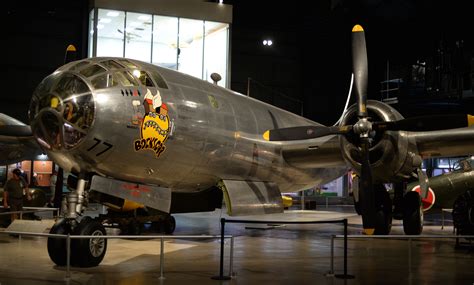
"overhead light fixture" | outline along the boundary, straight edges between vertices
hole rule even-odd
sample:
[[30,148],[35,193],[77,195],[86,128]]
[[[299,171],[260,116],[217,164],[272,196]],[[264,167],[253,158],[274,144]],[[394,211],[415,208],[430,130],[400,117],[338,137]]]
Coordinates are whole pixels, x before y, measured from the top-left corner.
[[269,39],[267,40],[263,40],[263,45],[266,46],[271,46],[273,43],[273,41]]

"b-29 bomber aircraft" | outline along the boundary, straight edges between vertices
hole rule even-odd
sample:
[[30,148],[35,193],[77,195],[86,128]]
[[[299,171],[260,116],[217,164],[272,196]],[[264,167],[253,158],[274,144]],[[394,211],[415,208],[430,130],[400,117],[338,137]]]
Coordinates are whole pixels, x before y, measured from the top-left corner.
[[[22,132],[23,126],[15,134],[15,126],[0,129],[0,136],[35,139],[52,160],[66,171],[77,174],[78,179],[63,203],[63,217],[51,228],[51,233],[93,235],[98,238],[72,240],[71,264],[83,267],[97,266],[106,253],[107,240],[101,237],[106,234],[103,224],[82,215],[90,199],[96,199],[104,204],[131,208],[143,205],[166,216],[173,224],[172,213],[206,211],[221,207],[223,196],[230,215],[270,214],[283,211],[281,192],[296,192],[332,181],[353,169],[360,177],[360,203],[364,232],[368,234],[389,232],[391,223],[392,200],[375,185],[407,179],[419,167],[423,157],[466,155],[474,152],[474,129],[470,128],[471,116],[459,115],[405,119],[394,108],[381,102],[367,99],[367,55],[363,28],[357,25],[353,30],[353,60],[357,103],[348,108],[338,126],[328,127],[246,96],[176,71],[130,59],[106,57],[90,58],[68,63],[44,79],[34,92],[29,110],[31,134]],[[420,234],[422,226],[419,194],[409,191],[401,201],[409,212],[404,220],[408,234]],[[48,253],[57,265],[66,265],[65,239],[48,238]]]

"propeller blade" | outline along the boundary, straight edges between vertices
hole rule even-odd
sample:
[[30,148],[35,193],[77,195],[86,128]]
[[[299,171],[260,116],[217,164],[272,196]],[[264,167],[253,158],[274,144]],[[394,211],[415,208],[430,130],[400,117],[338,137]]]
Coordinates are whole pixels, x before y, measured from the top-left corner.
[[364,234],[373,235],[375,231],[375,220],[376,216],[375,205],[375,196],[373,186],[372,169],[371,171],[369,156],[369,137],[361,137],[361,153],[362,157],[361,166],[361,173],[359,181],[359,196],[360,206],[363,224],[363,228]]
[[76,60],[76,49],[74,45],[69,45],[66,50],[64,60],[64,64],[71,62]]
[[329,127],[325,126],[301,126],[299,127],[294,127],[275,129],[266,131],[263,135],[263,138],[268,141],[281,141],[302,140],[316,138],[325,136],[329,135],[340,134],[345,134],[352,130],[352,126],[333,126]]
[[0,136],[5,136],[24,137],[28,137],[32,136],[32,132],[30,126],[26,125],[1,125],[0,128]]
[[373,130],[380,131],[386,130],[401,131],[431,131],[448,129],[461,128],[470,126],[474,125],[474,116],[463,114],[449,114],[445,115],[438,115],[426,116],[414,117],[400,120],[396,121],[386,122],[377,122],[373,123]]
[[352,57],[353,63],[354,83],[357,100],[358,104],[358,117],[368,117],[367,108],[367,93],[368,71],[368,65],[366,45],[365,38],[365,34],[363,28],[359,25],[354,25],[352,32]]

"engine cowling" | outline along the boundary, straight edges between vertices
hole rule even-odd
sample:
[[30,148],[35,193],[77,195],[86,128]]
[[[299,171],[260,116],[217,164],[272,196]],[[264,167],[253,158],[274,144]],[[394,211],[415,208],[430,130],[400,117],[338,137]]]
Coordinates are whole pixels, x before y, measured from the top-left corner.
[[[422,159],[417,153],[416,142],[403,131],[385,131],[371,134],[370,161],[374,183],[382,183],[403,181],[411,177],[413,170],[421,165]],[[347,163],[360,175],[361,165],[361,152],[360,148],[359,135],[354,133],[344,136],[340,136],[340,142],[343,156]],[[396,110],[390,106],[379,101],[367,100],[367,108],[371,122],[380,121],[393,121],[403,119],[403,116]],[[357,121],[357,105],[352,105],[347,111],[340,125],[354,125]]]

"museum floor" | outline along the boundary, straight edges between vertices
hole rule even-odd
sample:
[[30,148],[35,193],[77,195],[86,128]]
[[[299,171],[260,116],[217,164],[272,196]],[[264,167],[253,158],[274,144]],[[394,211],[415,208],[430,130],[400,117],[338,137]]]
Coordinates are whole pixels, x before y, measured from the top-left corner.
[[[348,251],[348,273],[356,277],[347,280],[325,275],[330,269],[330,235],[343,233],[343,226],[326,224],[308,225],[278,225],[271,227],[246,224],[226,224],[226,234],[232,234],[235,238],[233,269],[235,276],[229,281],[218,281],[210,279],[219,273],[219,239],[194,240],[190,239],[165,240],[164,279],[160,279],[160,240],[141,240],[119,239],[109,240],[107,253],[102,263],[96,268],[71,268],[71,278],[66,279],[66,267],[57,267],[49,259],[46,247],[46,239],[41,237],[24,237],[20,239],[6,234],[0,234],[0,285],[21,284],[300,284],[474,284],[474,248],[464,247],[456,250],[454,239],[415,239],[410,242],[400,239],[350,239]],[[349,218],[349,234],[361,233],[360,218],[353,213],[352,207],[323,207],[315,211],[289,211],[284,214],[262,217],[271,220],[321,220]],[[177,227],[174,235],[203,235],[220,233],[220,218],[226,216],[220,211],[209,213],[183,214],[176,215]],[[426,216],[425,234],[449,235],[453,233],[449,220],[442,230],[440,215]],[[335,274],[343,273],[343,241],[339,238],[335,243]],[[224,276],[229,274],[229,242],[226,242],[226,251]],[[400,221],[394,221],[393,234],[402,234],[403,230]]]

